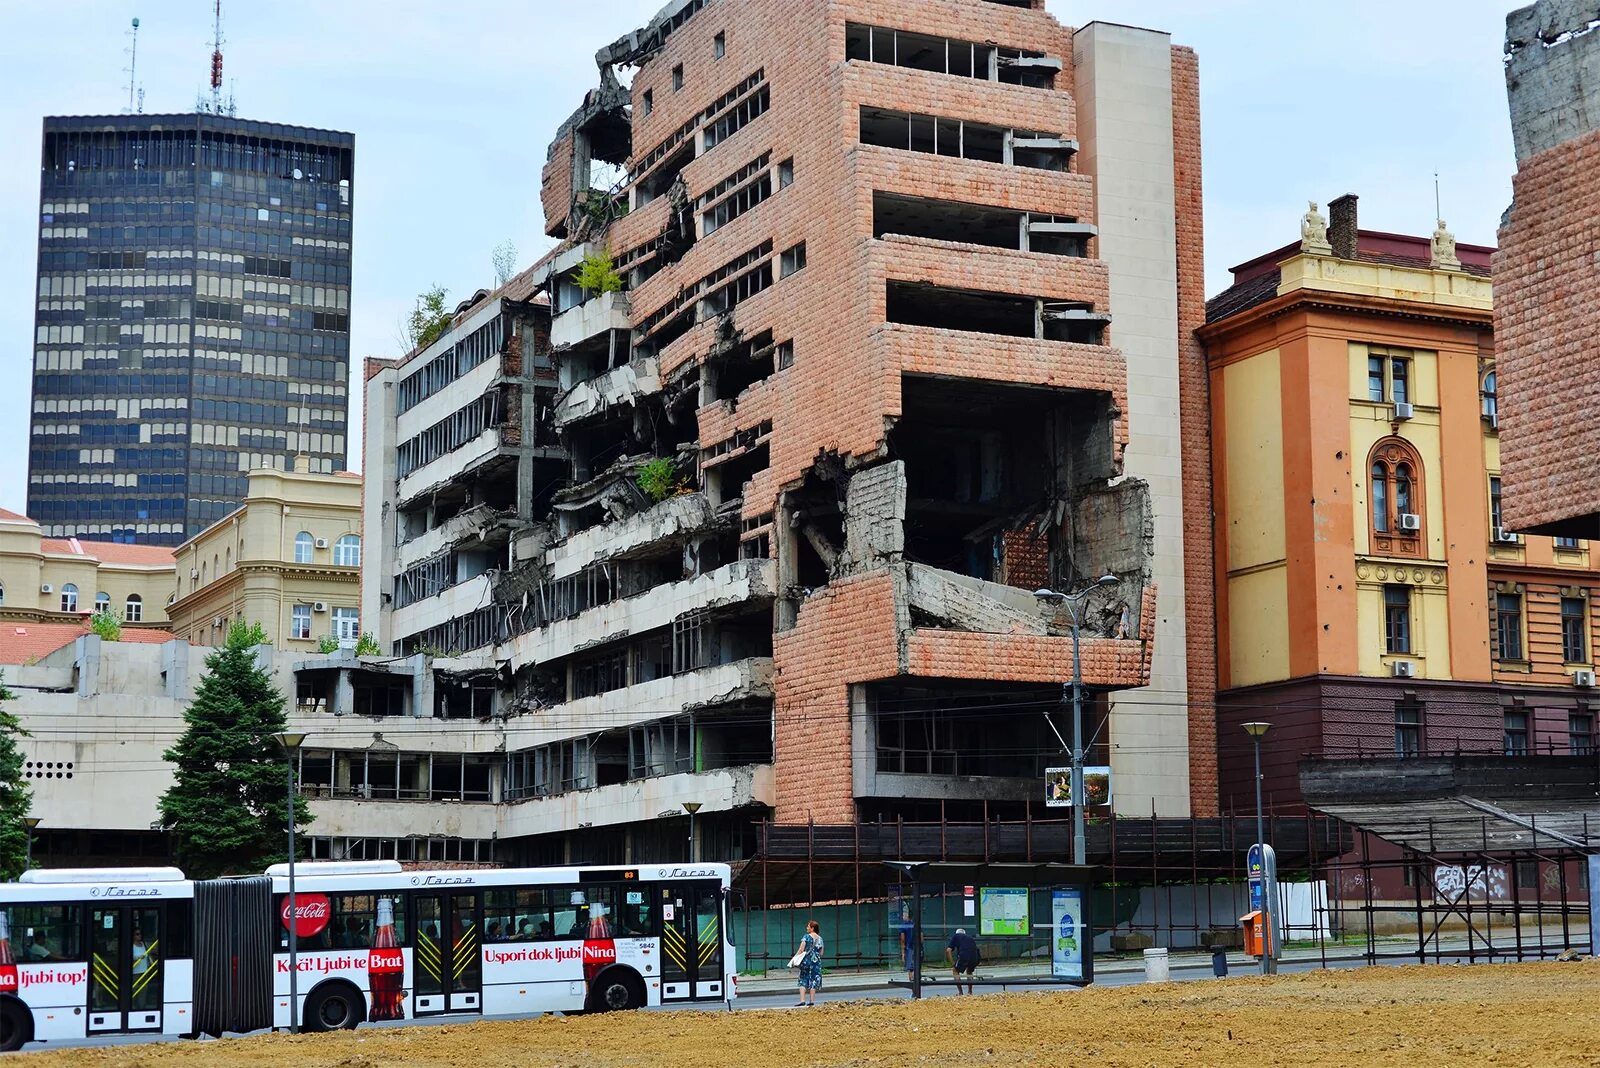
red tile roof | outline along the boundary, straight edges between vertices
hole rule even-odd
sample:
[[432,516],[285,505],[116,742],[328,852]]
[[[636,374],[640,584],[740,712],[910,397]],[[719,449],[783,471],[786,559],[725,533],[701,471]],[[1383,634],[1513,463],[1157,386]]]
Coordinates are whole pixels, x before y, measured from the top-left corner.
[[0,508],[0,520],[17,520],[33,522],[30,518],[24,515]]
[[[42,658],[72,643],[78,638],[92,632],[85,626],[66,623],[22,623],[0,622],[0,664],[20,665]],[[168,631],[127,627],[121,631],[121,641],[140,644],[161,644],[174,639],[174,635]]]
[[101,563],[154,566],[175,566],[175,558],[172,548],[157,546],[93,541],[71,538],[67,539],[45,538],[41,540],[41,550],[48,554],[83,556],[97,560]]

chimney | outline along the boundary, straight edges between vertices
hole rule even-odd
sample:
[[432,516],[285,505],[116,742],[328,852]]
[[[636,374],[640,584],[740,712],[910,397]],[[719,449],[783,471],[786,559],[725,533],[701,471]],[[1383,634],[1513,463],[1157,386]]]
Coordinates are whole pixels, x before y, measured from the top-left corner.
[[306,454],[297,454],[293,460],[293,472],[296,473],[306,474],[310,473],[309,458]]
[[1348,193],[1328,203],[1329,215],[1328,237],[1335,257],[1350,260],[1357,259],[1358,237],[1358,195]]

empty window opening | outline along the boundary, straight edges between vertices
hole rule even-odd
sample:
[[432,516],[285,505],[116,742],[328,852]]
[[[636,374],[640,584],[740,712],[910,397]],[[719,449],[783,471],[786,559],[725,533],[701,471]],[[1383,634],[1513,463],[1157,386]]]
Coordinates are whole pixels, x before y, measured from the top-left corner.
[[1034,298],[942,287],[891,280],[886,283],[887,321],[891,323],[1032,338],[1038,336],[1037,302]]
[[637,183],[634,188],[635,207],[641,207],[666,195],[686,167],[694,158],[694,145],[689,141]]
[[719,60],[725,57],[727,49],[726,32],[718,32],[713,39],[713,58]]
[[730,459],[705,469],[706,491],[713,505],[719,507],[743,498],[745,486],[754,475],[770,466],[769,446],[764,439],[761,443]]
[[653,112],[654,104],[653,90],[646,89],[642,95],[642,116],[648,116]]
[[1114,453],[1112,399],[1104,393],[906,374],[902,378],[901,416],[890,433],[890,456],[905,463],[907,486],[905,553],[911,561],[981,579],[1000,581],[1006,534],[1022,516],[1038,515],[1071,489],[1111,475]]
[[672,79],[672,86],[675,92],[683,88],[685,83],[684,72],[684,68],[682,64],[674,65],[671,73]]
[[803,269],[806,265],[806,242],[802,242],[781,253],[779,278],[785,278]]
[[708,236],[770,197],[774,189],[772,174],[769,168],[769,156],[765,154],[718,184],[696,201],[696,208],[701,211],[701,231],[703,236]]
[[704,134],[704,146],[707,151],[732,136],[770,108],[770,88],[763,84],[758,90],[729,110],[723,115],[706,126]]
[[[1045,687],[916,678],[867,685],[866,689],[876,773],[900,775],[980,776],[1038,782],[1046,768],[1064,763],[1058,738],[1050,723],[1065,734],[1071,726],[1061,714],[1059,689]],[[1085,703],[1085,737],[1094,739],[1085,756],[1091,766],[1105,762],[1108,752],[1104,702],[1091,693]]]
[[707,361],[702,369],[701,384],[701,404],[717,401],[732,401],[752,386],[770,377],[776,370],[777,347],[772,341],[772,332],[768,330],[735,345],[726,354]]
[[793,184],[795,175],[794,170],[794,161],[792,158],[780,162],[778,166],[778,187],[781,189]]
[[974,204],[874,192],[874,237],[892,234],[1076,257],[1088,256],[1088,241],[1095,229],[1069,216],[1044,215]]

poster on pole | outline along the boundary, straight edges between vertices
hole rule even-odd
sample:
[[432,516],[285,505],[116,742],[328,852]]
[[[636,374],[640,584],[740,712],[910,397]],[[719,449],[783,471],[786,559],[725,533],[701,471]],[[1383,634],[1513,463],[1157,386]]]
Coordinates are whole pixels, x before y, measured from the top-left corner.
[[979,887],[979,932],[981,936],[991,937],[1024,936],[1029,935],[1029,891],[1027,887],[1009,888]]
[[[1111,768],[1107,766],[1087,766],[1083,768],[1084,789],[1088,807],[1105,807],[1111,804]],[[1073,807],[1071,768],[1046,768],[1046,807]]]
[[1052,889],[1052,975],[1057,978],[1080,979],[1084,977],[1083,962],[1084,946],[1082,889],[1076,888],[1058,888]]

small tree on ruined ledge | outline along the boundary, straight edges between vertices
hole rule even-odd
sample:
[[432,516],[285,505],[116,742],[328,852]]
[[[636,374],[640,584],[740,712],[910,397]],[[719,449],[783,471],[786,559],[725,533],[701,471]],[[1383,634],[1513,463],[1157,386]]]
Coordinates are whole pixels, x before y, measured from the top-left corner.
[[623,288],[623,278],[613,265],[609,250],[585,254],[574,275],[574,283],[588,296],[619,291]]
[[443,287],[435,286],[418,297],[413,309],[405,323],[405,334],[413,350],[425,348],[439,338],[449,327],[452,316],[446,305],[447,292]]
[[640,467],[636,475],[637,484],[654,502],[658,503],[688,491],[687,481],[679,472],[673,460],[664,456],[647,462]]

